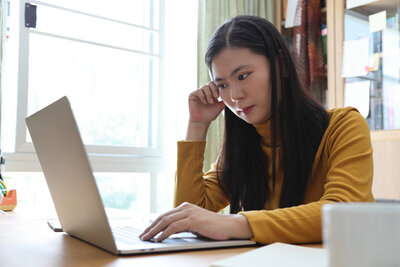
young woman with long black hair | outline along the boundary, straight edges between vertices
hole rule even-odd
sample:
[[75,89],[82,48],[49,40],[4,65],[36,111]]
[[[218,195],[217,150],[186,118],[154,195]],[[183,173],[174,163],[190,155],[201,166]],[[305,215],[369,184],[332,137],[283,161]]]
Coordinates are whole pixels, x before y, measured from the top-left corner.
[[[178,142],[178,163],[176,175],[175,204],[176,208],[162,215],[139,236],[145,241],[159,234],[156,240],[161,241],[173,233],[189,231],[214,239],[249,238],[264,244],[275,242],[304,243],[321,241],[321,208],[323,204],[334,202],[374,201],[371,189],[372,185],[373,165],[369,128],[364,118],[353,108],[343,108],[326,111],[300,84],[292,58],[280,34],[272,24],[264,19],[252,16],[237,16],[224,23],[212,36],[205,57],[212,81],[189,95],[189,121],[186,140]],[[225,121],[224,140],[217,161],[207,173],[202,173],[205,147],[205,140],[209,125],[224,110]],[[216,213],[230,204],[230,215]]]

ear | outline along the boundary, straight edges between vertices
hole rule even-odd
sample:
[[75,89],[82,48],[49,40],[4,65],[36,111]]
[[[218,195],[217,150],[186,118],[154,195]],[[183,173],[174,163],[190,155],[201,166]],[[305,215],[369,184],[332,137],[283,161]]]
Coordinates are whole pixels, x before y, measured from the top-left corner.
[[283,77],[285,78],[289,77],[289,71],[286,64],[284,54],[283,56],[283,52],[280,48],[278,54],[278,55],[280,70],[282,74]]

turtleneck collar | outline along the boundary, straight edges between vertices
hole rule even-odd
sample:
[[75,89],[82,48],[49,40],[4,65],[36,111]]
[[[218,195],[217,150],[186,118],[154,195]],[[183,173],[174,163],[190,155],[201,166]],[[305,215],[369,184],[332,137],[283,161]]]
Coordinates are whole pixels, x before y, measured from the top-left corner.
[[[264,122],[255,124],[252,125],[256,128],[257,133],[261,136],[261,142],[266,145],[272,147],[272,138],[271,127],[272,119],[270,118]],[[281,144],[281,140],[279,132],[279,128],[277,132],[276,143],[278,147]]]

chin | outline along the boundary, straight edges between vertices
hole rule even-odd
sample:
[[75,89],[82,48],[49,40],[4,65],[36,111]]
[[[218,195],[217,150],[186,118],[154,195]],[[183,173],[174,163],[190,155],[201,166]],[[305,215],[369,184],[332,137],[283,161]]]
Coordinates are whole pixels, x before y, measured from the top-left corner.
[[262,124],[266,122],[268,120],[264,118],[262,119],[244,119],[246,122],[253,125],[254,124]]
[[255,124],[264,123],[262,122],[267,121],[263,118],[253,118],[248,116],[244,116],[241,114],[235,113],[237,117],[238,117],[242,120],[249,124]]
[[240,117],[241,119],[249,124],[257,124],[257,121],[253,119],[249,118],[246,118]]

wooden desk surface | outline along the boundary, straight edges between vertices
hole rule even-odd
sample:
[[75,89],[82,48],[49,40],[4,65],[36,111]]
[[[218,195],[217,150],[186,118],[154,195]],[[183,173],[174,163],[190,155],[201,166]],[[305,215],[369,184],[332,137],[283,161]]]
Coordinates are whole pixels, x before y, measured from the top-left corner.
[[[4,215],[0,215],[0,266],[21,266],[26,267],[37,266],[50,267],[59,266],[150,266],[188,266],[192,267],[201,266],[208,266],[214,261],[232,256],[255,249],[254,247],[249,247],[179,252],[152,254],[132,256],[117,256],[79,240],[65,233],[54,233],[47,225],[46,220],[25,216],[17,212]],[[318,247],[322,246],[313,244],[307,246]]]

